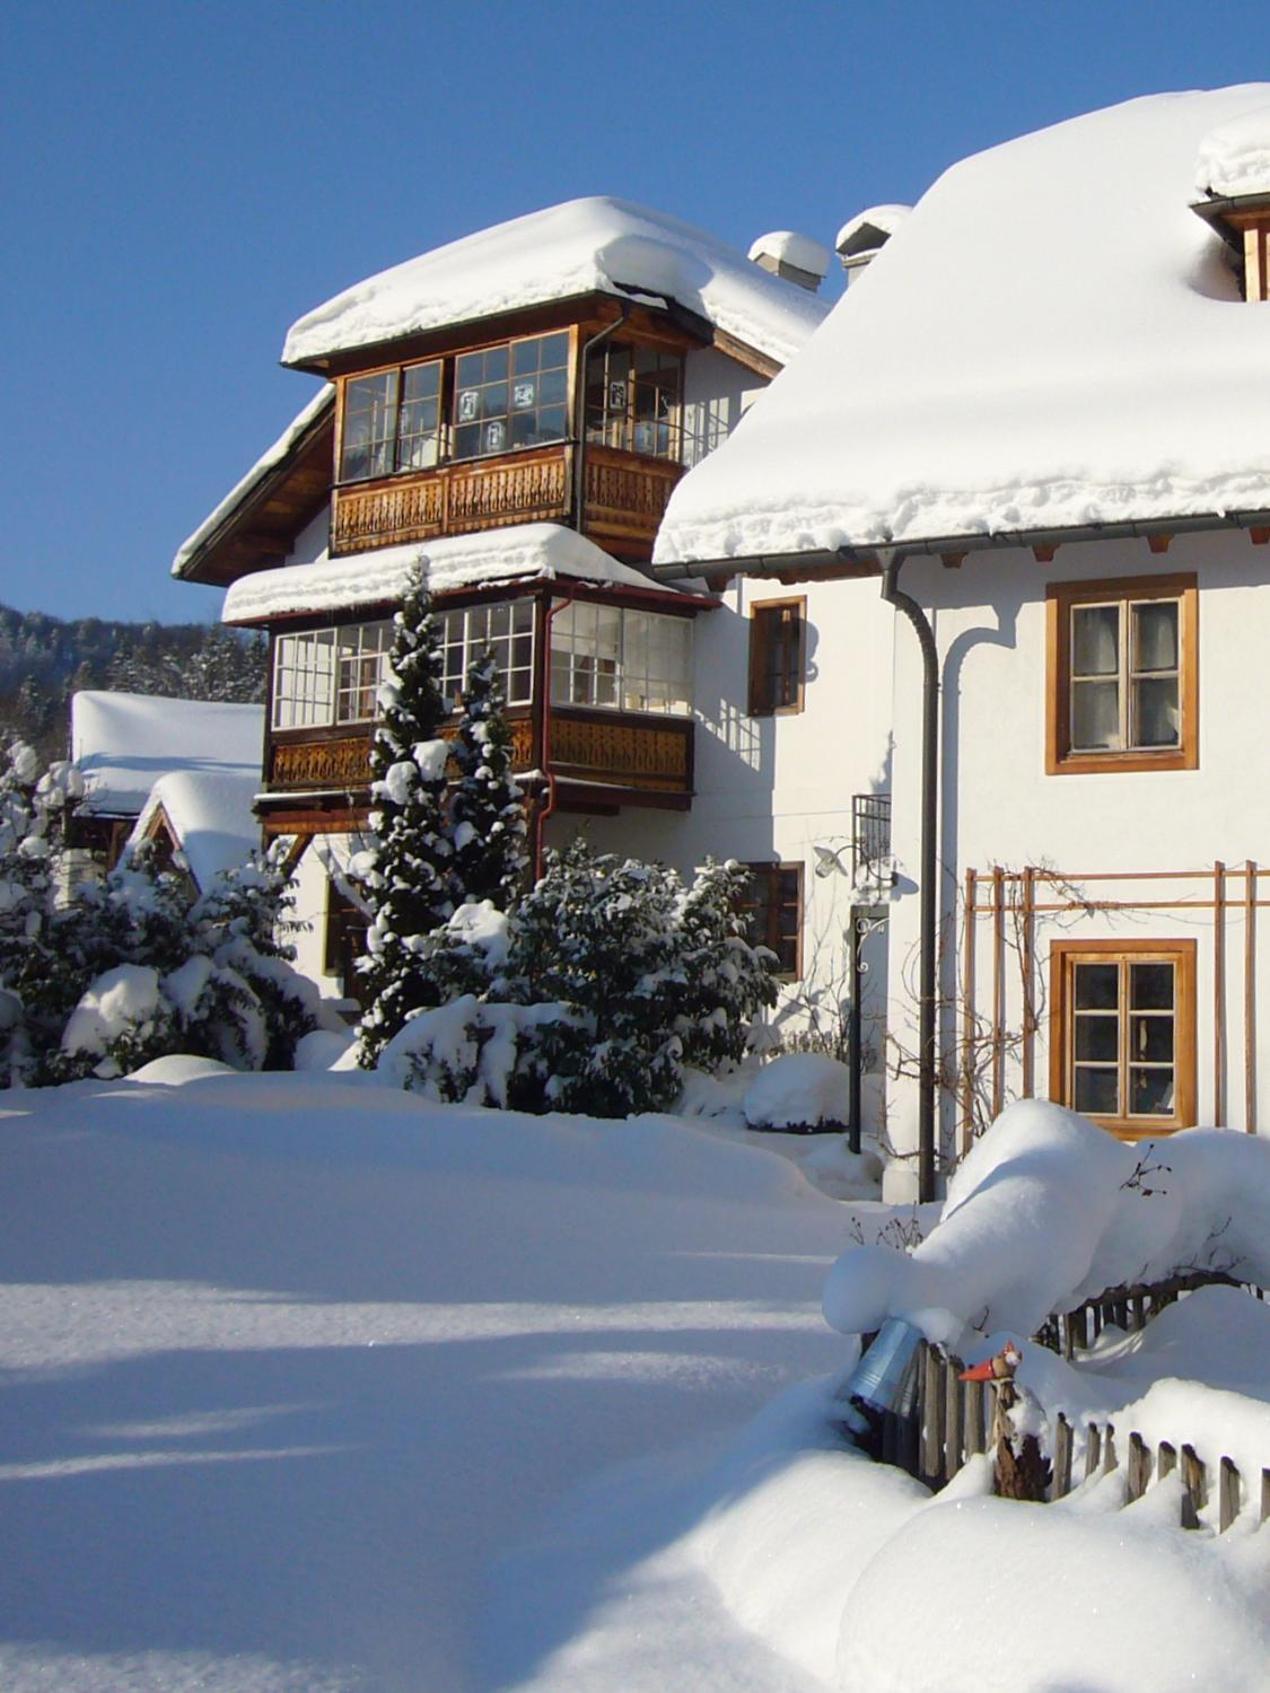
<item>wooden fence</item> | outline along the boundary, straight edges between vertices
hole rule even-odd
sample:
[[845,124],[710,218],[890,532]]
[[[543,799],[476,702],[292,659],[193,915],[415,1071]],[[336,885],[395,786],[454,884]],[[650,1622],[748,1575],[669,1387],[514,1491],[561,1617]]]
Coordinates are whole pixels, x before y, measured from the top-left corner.
[[[934,1344],[923,1342],[919,1353],[915,1407],[911,1416],[888,1415],[882,1427],[882,1459],[902,1466],[934,1491],[946,1485],[972,1455],[985,1452],[993,1436],[999,1383],[961,1382],[962,1361]],[[1192,1529],[1200,1526],[1200,1513],[1209,1503],[1212,1484],[1209,1468],[1188,1442],[1178,1447],[1163,1441],[1154,1451],[1136,1430],[1124,1434],[1126,1504],[1142,1497],[1154,1476],[1160,1480],[1180,1467],[1181,1494],[1180,1525]],[[1084,1475],[1072,1480],[1077,1431],[1061,1412],[1056,1417],[1048,1500],[1061,1499],[1083,1480],[1121,1467],[1121,1436],[1112,1422],[1085,1424]],[[1249,1503],[1249,1487],[1257,1487],[1258,1523],[1270,1518],[1270,1467],[1245,1480],[1230,1457],[1221,1456],[1216,1471],[1218,1533],[1225,1532]]]

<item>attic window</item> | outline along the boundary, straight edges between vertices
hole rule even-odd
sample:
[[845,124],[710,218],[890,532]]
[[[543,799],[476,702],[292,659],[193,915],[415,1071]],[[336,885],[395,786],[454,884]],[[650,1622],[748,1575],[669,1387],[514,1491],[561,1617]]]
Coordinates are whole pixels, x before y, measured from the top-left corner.
[[516,341],[461,355],[456,359],[453,458],[465,459],[556,442],[567,437],[567,402],[570,337],[568,331]]
[[438,463],[440,443],[439,422],[441,364],[436,361],[384,371],[351,380],[345,385],[339,480],[350,481],[427,468]]

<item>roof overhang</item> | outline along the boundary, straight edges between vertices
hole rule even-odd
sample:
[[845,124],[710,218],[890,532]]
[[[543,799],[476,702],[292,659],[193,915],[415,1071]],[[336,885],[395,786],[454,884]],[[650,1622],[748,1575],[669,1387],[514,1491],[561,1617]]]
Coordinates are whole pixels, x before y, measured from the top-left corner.
[[651,565],[652,574],[660,581],[704,580],[717,593],[731,576],[742,575],[777,579],[785,583],[848,579],[879,574],[885,558],[893,555],[939,557],[946,563],[958,565],[972,553],[1022,549],[1052,549],[1072,543],[1129,539],[1166,540],[1181,534],[1248,530],[1257,542],[1270,541],[1270,508],[1251,511],[1197,514],[1044,529],[969,533],[955,536],[900,538],[833,548]]
[[1270,219],[1270,192],[1238,196],[1207,197],[1191,204],[1191,208],[1201,219],[1210,224],[1228,245],[1241,256],[1243,251],[1242,233],[1249,225]]

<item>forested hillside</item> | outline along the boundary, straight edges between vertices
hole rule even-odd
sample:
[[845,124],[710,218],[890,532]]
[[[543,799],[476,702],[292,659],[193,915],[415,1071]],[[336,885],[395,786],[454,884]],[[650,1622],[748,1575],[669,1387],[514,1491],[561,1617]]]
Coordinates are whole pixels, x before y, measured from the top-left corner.
[[89,618],[66,621],[40,612],[24,613],[0,605],[0,740],[16,732],[47,758],[66,757],[69,731],[68,699],[75,689],[104,688],[193,699],[251,702],[263,699],[265,660],[264,637],[243,635],[218,625],[134,623]]

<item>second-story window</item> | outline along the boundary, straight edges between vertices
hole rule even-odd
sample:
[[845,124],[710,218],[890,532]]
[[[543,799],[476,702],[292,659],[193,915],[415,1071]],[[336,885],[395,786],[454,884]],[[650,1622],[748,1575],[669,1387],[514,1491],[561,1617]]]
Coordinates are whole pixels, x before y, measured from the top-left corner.
[[465,459],[560,441],[568,435],[567,401],[570,336],[565,332],[515,341],[458,356],[455,362],[453,457]]
[[757,603],[751,606],[749,666],[749,713],[754,716],[796,713],[803,709],[805,599],[795,599]]
[[440,458],[440,423],[441,363],[434,361],[352,379],[345,384],[340,462],[340,481],[351,481],[391,475],[399,472],[429,468]]
[[493,653],[507,705],[528,704],[533,694],[534,602],[527,599],[451,609],[440,615],[443,634],[443,665],[442,688],[448,705],[457,707],[471,663],[487,650]]
[[576,602],[559,610],[553,619],[551,645],[551,695],[554,703],[666,714],[687,714],[691,709],[691,621],[683,618],[588,602]]
[[272,724],[275,731],[370,722],[378,715],[378,688],[382,681],[392,640],[392,623],[379,622],[279,636],[274,650]]

